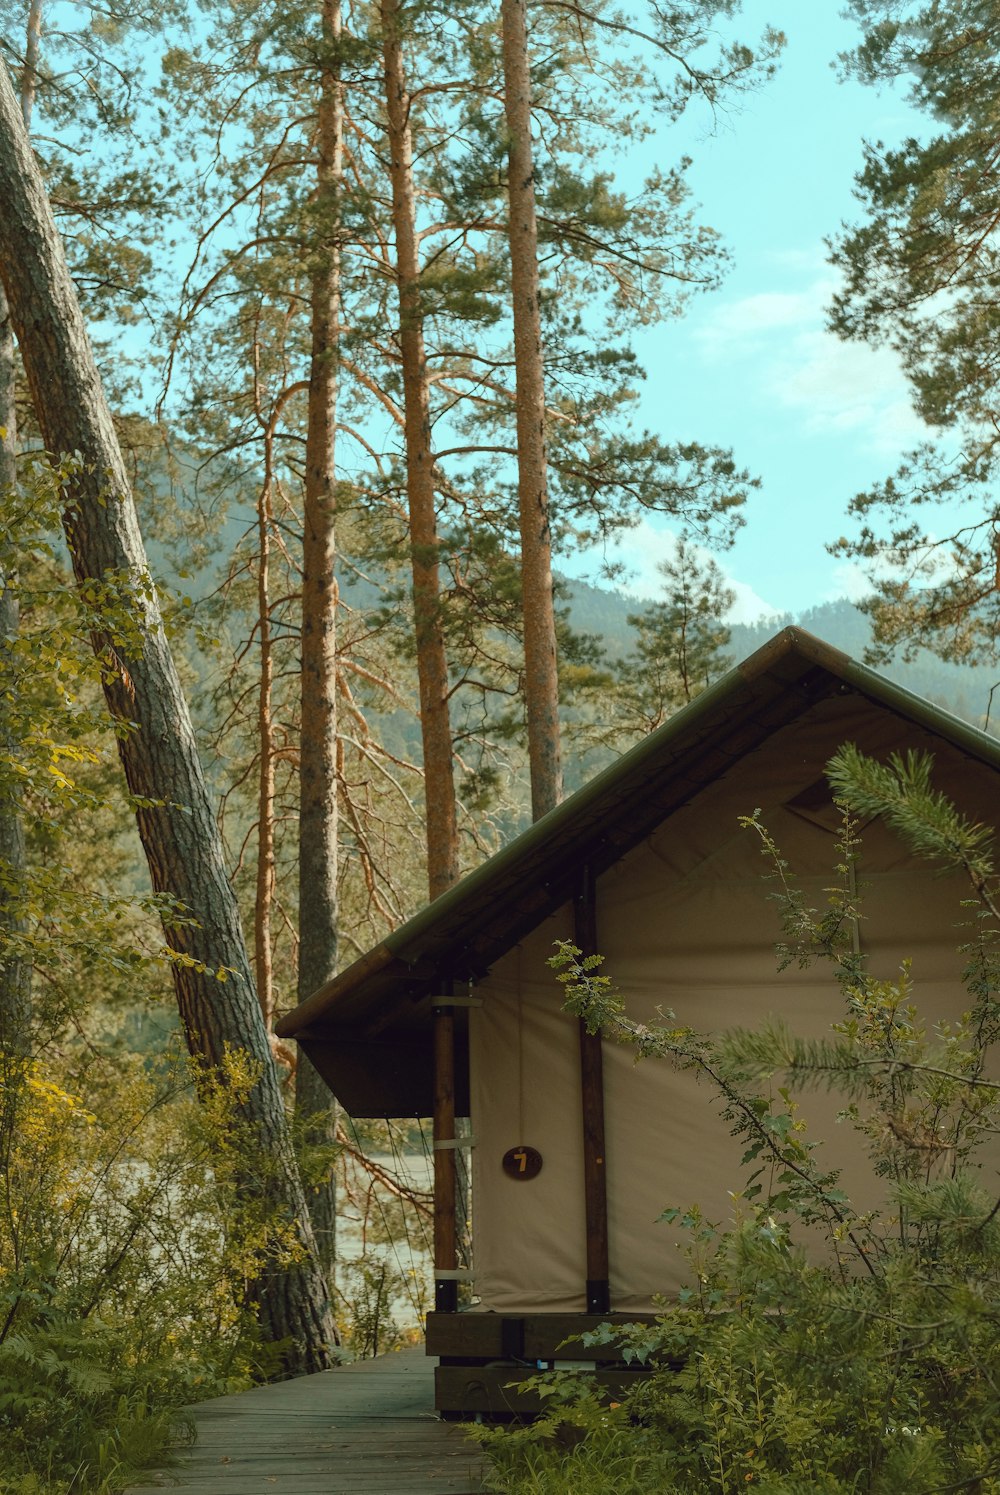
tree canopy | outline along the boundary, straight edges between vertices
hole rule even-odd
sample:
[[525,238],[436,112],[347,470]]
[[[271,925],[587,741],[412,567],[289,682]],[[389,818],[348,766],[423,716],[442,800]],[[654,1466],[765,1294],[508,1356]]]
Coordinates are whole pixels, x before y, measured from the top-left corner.
[[995,351],[1000,277],[998,134],[994,68],[1000,39],[1000,8],[991,0],[950,0],[932,4],[853,0],[850,9],[864,30],[863,41],[842,63],[849,72],[874,85],[902,80],[910,101],[927,116],[928,134],[891,146],[869,141],[856,189],[865,214],[858,226],[845,228],[834,242],[833,263],[845,276],[831,308],[832,326],[844,337],[892,347],[902,359],[918,414],[941,436],[914,449],[893,475],[854,498],[851,511],[861,519],[860,535],[838,542],[841,552],[872,562],[877,591],[869,606],[883,658],[900,642],[911,648],[922,640],[951,658],[995,658],[1000,632],[1000,513],[992,494],[997,474],[1000,389]]

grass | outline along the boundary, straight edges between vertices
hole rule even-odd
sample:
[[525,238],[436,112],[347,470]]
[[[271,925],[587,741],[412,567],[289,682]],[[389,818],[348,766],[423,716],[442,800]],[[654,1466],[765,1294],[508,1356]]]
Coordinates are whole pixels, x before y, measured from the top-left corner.
[[572,1448],[560,1447],[558,1441],[525,1442],[506,1431],[501,1439],[488,1438],[485,1449],[492,1466],[486,1477],[485,1488],[497,1495],[612,1495],[670,1495],[671,1486],[665,1482],[666,1462],[656,1452],[636,1446],[635,1430],[622,1427],[589,1437]]

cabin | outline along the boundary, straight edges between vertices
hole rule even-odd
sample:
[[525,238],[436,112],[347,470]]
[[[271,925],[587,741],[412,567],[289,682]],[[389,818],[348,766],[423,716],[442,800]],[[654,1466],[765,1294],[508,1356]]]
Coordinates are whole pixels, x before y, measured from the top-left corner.
[[[711,1092],[696,1076],[589,1035],[565,1010],[548,960],[559,938],[601,953],[634,1018],[654,1021],[661,1006],[703,1032],[750,1025],[779,1013],[802,1035],[824,1034],[841,1013],[839,990],[826,966],[777,971],[778,910],[768,896],[758,838],[738,821],[757,809],[814,903],[825,901],[839,824],[823,768],[844,741],[882,759],[896,749],[926,749],[935,756],[935,784],[974,820],[1000,820],[1000,744],[797,628],[787,628],[620,759],[284,1018],[277,1032],[298,1041],[344,1107],[356,1117],[434,1116],[435,1308],[428,1321],[427,1350],[438,1357],[436,1403],[443,1415],[500,1412],[512,1406],[509,1384],[538,1365],[596,1352],[558,1348],[567,1337],[608,1319],[633,1320],[652,1311],[654,1295],[675,1292],[688,1277],[681,1232],[661,1219],[666,1208],[698,1204],[709,1219],[728,1220],[742,1178],[740,1154]],[[916,859],[878,819],[863,829],[861,857],[866,917],[857,934],[874,974],[891,976],[911,957],[916,1001],[931,1019],[957,1017],[968,1003],[958,978],[962,884]],[[868,1174],[836,1120],[837,1099],[810,1092],[803,1107],[811,1133],[824,1140],[824,1161],[844,1167],[847,1191]],[[471,1264],[460,1263],[456,1202],[457,1154],[472,1154]],[[592,1365],[599,1378],[627,1375],[612,1345]],[[459,1282],[469,1279],[473,1306],[459,1309]]]

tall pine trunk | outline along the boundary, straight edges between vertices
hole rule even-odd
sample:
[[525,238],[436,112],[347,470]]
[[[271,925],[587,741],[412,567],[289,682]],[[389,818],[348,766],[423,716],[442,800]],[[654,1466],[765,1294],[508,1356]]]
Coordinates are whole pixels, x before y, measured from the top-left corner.
[[[298,1259],[269,1258],[253,1290],[263,1333],[270,1341],[287,1340],[285,1363],[290,1372],[328,1367],[334,1329],[275,1069],[255,993],[235,898],[227,877],[220,838],[144,551],[125,467],[58,234],[5,67],[0,65],[0,270],[37,417],[47,448],[58,458],[75,453],[78,468],[66,484],[65,533],[79,584],[115,599],[130,612],[130,627],[96,624],[92,642],[103,667],[105,697],[113,722],[154,890],[179,900],[197,923],[164,923],[169,942],[185,959],[174,966],[175,991],[190,1051],[221,1081],[226,1077],[227,1050],[243,1053],[259,1068],[259,1077],[238,1104],[255,1152],[245,1163],[241,1184],[247,1194],[272,1203],[298,1240]],[[222,967],[229,973],[223,982],[213,974]]]
[[543,353],[539,297],[538,246],[531,125],[531,92],[525,0],[502,0],[501,11],[506,120],[508,140],[509,236],[512,278],[512,302],[516,374],[516,415],[524,650],[524,680],[533,820],[539,818],[560,802],[562,787],[557,661],[548,498]]
[[272,916],[276,884],[275,826],[275,740],[273,716],[274,657],[271,624],[270,565],[273,524],[273,421],[268,423],[264,440],[264,474],[257,502],[258,551],[257,558],[257,631],[260,659],[258,691],[258,801],[254,928],[254,970],[257,994],[266,1031],[271,1033],[275,1017],[272,940]]
[[37,90],[38,66],[42,28],[43,0],[31,0],[26,30],[26,46],[21,78],[20,92],[22,115],[26,129],[30,130],[32,113]]
[[429,896],[434,899],[457,880],[459,873],[458,836],[453,760],[448,669],[442,615],[434,471],[418,253],[410,107],[402,49],[400,0],[381,0],[384,69],[399,310],[399,342],[403,381],[406,463],[414,611],[425,790]]
[[[343,89],[338,52],[342,25],[340,0],[323,0],[321,73],[317,133],[319,159],[316,192],[316,218],[319,234],[311,291],[311,357],[308,401],[304,506],[301,635],[301,683],[298,1000],[303,1001],[336,974],[338,959],[337,586],[334,571],[336,556],[336,433],[341,303],[340,200],[343,170]],[[334,1147],[337,1118],[328,1087],[300,1049],[296,1080],[296,1106],[306,1143]],[[310,1188],[310,1211],[324,1268],[332,1276],[336,1255],[336,1187],[334,1174]]]

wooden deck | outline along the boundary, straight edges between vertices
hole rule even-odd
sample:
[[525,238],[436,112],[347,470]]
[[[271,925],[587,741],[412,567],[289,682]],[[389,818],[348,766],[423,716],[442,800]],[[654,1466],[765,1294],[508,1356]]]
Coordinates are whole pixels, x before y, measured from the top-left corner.
[[175,1463],[130,1489],[127,1495],[150,1495],[150,1487],[176,1487],[190,1495],[377,1495],[477,1495],[483,1463],[460,1423],[441,1423],[433,1413],[433,1364],[421,1347],[202,1403],[190,1409],[197,1439],[192,1446],[178,1449]]

